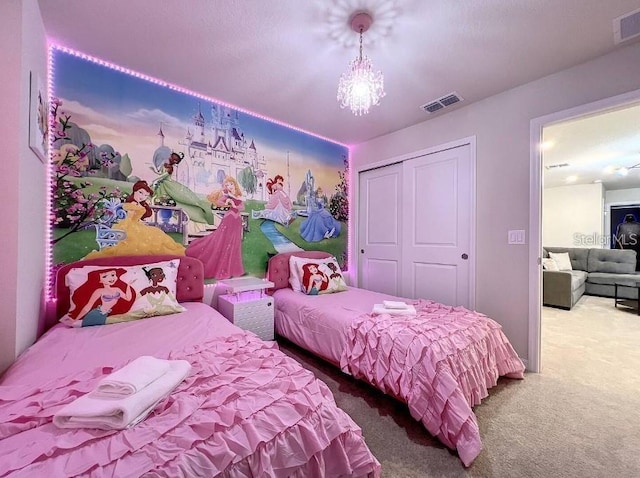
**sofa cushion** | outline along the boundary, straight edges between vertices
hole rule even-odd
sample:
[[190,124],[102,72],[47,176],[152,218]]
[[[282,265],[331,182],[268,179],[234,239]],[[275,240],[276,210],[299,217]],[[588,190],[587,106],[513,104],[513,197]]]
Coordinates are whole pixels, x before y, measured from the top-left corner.
[[588,267],[586,270],[590,273],[596,273],[594,272],[605,273],[630,274],[635,272],[636,266],[636,252],[632,250],[606,249],[594,249],[590,250],[588,258]]
[[594,284],[609,285],[613,285],[616,283],[628,286],[634,286],[638,282],[640,282],[640,274],[636,273],[632,274],[620,274],[600,272],[592,272],[588,274],[587,282]]
[[565,271],[571,274],[572,278],[571,279],[571,290],[574,291],[580,288],[586,281],[588,277],[588,273],[586,271],[576,270],[570,271]]
[[588,258],[590,249],[586,248],[577,248],[555,247],[546,247],[546,245],[543,249],[543,254],[544,251],[556,253],[568,252],[571,261],[572,269],[577,270],[587,271]]

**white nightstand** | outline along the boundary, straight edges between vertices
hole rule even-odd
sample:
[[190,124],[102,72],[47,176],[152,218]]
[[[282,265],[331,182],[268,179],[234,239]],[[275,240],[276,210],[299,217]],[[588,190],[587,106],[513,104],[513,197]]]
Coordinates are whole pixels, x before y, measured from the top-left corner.
[[218,311],[230,321],[242,329],[251,331],[264,340],[274,340],[274,312],[273,299],[264,293],[265,289],[274,287],[273,283],[268,280],[251,277],[238,278],[218,281],[217,286],[226,289],[226,294],[218,296]]

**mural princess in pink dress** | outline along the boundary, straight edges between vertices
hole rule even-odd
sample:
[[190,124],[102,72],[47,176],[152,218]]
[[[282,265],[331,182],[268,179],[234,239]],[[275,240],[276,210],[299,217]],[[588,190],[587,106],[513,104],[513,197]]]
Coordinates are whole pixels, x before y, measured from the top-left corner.
[[238,183],[233,177],[227,175],[222,184],[222,188],[206,197],[216,208],[228,208],[220,224],[215,231],[204,237],[199,238],[190,243],[186,250],[186,255],[201,260],[204,265],[205,278],[224,279],[244,275],[244,268],[242,258],[242,218],[240,213],[244,210],[244,203],[242,199],[242,192]]
[[266,184],[270,194],[269,200],[265,206],[265,209],[259,211],[253,210],[252,215],[253,219],[267,219],[288,226],[294,219],[292,212],[292,204],[290,198],[284,191],[284,178],[280,175],[276,175],[273,179],[269,179]]

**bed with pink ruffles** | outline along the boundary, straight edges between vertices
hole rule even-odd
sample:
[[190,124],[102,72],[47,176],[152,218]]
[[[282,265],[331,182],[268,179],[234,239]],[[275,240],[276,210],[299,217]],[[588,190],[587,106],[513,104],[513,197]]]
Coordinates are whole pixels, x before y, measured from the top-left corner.
[[[412,416],[421,422],[429,432],[449,448],[456,450],[464,466],[469,466],[481,451],[482,445],[477,420],[473,411],[501,376],[516,379],[524,378],[524,366],[497,322],[480,313],[460,307],[452,307],[426,300],[409,300],[351,287],[347,291],[331,294],[311,296],[289,289],[288,274],[289,252],[270,258],[268,277],[275,284],[274,297],[277,334],[340,367],[342,371],[370,383],[386,393],[406,403]],[[371,315],[373,306],[386,300],[403,301],[415,305],[417,316]],[[327,253],[313,252],[292,253],[297,256],[316,258],[328,257]]]
[[[278,349],[274,342],[265,342],[233,325],[207,305],[196,300],[180,301],[186,312],[142,320],[95,327],[71,328],[59,324],[54,326],[19,358],[0,379],[0,477],[79,476],[143,476],[147,477],[208,476],[248,477],[255,476],[287,477],[344,476],[376,477],[380,475],[380,466],[364,442],[360,428],[337,406],[327,386]],[[103,430],[91,428],[59,429],[51,422],[55,413],[76,398],[93,390],[101,379],[142,355],[150,355],[161,359],[186,360],[192,365],[189,375],[174,391],[155,406],[149,416],[133,427],[122,430]],[[200,264],[181,273],[191,298],[202,297],[202,268]],[[194,259],[186,258],[185,263],[194,264]]]

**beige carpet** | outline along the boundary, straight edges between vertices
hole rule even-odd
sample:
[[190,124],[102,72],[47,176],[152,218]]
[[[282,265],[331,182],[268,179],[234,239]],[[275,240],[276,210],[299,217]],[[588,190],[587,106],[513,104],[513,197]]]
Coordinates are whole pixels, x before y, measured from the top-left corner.
[[640,477],[640,317],[632,310],[614,309],[613,299],[584,296],[571,311],[543,308],[543,325],[542,374],[526,374],[524,381],[501,379],[488,398],[475,408],[484,448],[470,468],[465,469],[456,455],[430,436],[422,426],[411,418],[405,406],[363,383],[356,381],[286,341],[280,341],[283,351],[294,357],[329,385],[338,403],[362,428],[367,443],[382,465],[382,477],[541,477],[606,477],[627,478]]

